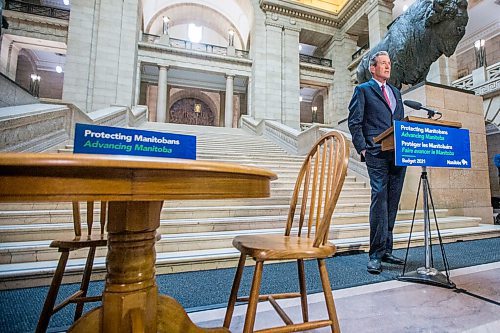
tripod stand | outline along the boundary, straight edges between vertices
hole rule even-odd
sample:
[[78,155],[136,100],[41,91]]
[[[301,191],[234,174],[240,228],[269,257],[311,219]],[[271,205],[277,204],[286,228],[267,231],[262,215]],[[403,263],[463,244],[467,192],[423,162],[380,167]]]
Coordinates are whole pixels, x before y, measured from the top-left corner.
[[[411,282],[424,283],[449,288],[455,288],[455,284],[449,280],[449,268],[441,236],[439,229],[434,205],[428,179],[426,166],[422,166],[422,170],[419,183],[415,204],[409,238],[402,275],[398,277],[398,280]],[[418,270],[406,273],[406,267],[413,229],[415,220],[415,216],[421,187],[423,188],[423,201],[424,223],[424,239],[425,261],[425,266],[416,269]],[[440,272],[434,267],[432,248],[432,243],[430,225],[429,198],[432,208],[442,256],[445,269],[445,275]]]

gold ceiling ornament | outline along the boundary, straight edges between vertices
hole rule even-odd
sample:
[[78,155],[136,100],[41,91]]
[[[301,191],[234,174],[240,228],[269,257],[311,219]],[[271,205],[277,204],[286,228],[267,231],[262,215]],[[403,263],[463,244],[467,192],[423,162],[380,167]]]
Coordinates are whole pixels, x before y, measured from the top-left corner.
[[[341,28],[347,21],[361,6],[365,4],[367,0],[295,0],[291,1],[271,0],[260,0],[260,6],[263,11],[270,13],[292,17],[307,21],[314,22],[333,27]],[[328,11],[311,5],[315,2],[330,3],[339,3],[339,11]]]
[[349,0],[295,0],[295,1],[300,3],[306,5],[319,9],[330,12],[335,13],[339,13],[341,9],[342,9]]

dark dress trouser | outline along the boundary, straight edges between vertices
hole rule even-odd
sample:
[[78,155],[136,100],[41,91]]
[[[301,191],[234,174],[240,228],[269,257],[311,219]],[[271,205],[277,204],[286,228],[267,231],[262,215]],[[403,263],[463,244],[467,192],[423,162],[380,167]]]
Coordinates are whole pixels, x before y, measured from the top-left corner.
[[370,259],[381,259],[385,253],[392,254],[393,244],[393,231],[406,171],[406,167],[394,166],[394,152],[381,152],[375,156],[371,154],[367,151],[365,157],[368,173],[370,178],[371,192],[371,201],[369,221],[370,223],[370,246],[369,255]]

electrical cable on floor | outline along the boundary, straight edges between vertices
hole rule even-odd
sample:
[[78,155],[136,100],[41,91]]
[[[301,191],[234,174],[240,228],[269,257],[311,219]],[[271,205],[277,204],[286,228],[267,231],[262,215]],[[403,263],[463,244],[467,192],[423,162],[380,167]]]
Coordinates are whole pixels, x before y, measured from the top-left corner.
[[462,293],[479,299],[493,304],[499,306],[500,306],[500,302],[475,294],[468,291],[464,289],[455,287],[454,290],[454,292],[458,293]]

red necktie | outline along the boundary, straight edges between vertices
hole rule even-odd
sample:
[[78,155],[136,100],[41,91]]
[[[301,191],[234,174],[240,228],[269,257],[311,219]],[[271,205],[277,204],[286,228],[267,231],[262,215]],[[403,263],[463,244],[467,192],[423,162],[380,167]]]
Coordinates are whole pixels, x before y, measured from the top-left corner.
[[381,88],[383,95],[386,101],[390,108],[391,108],[391,105],[390,100],[387,93],[385,89],[385,85],[382,85]]

